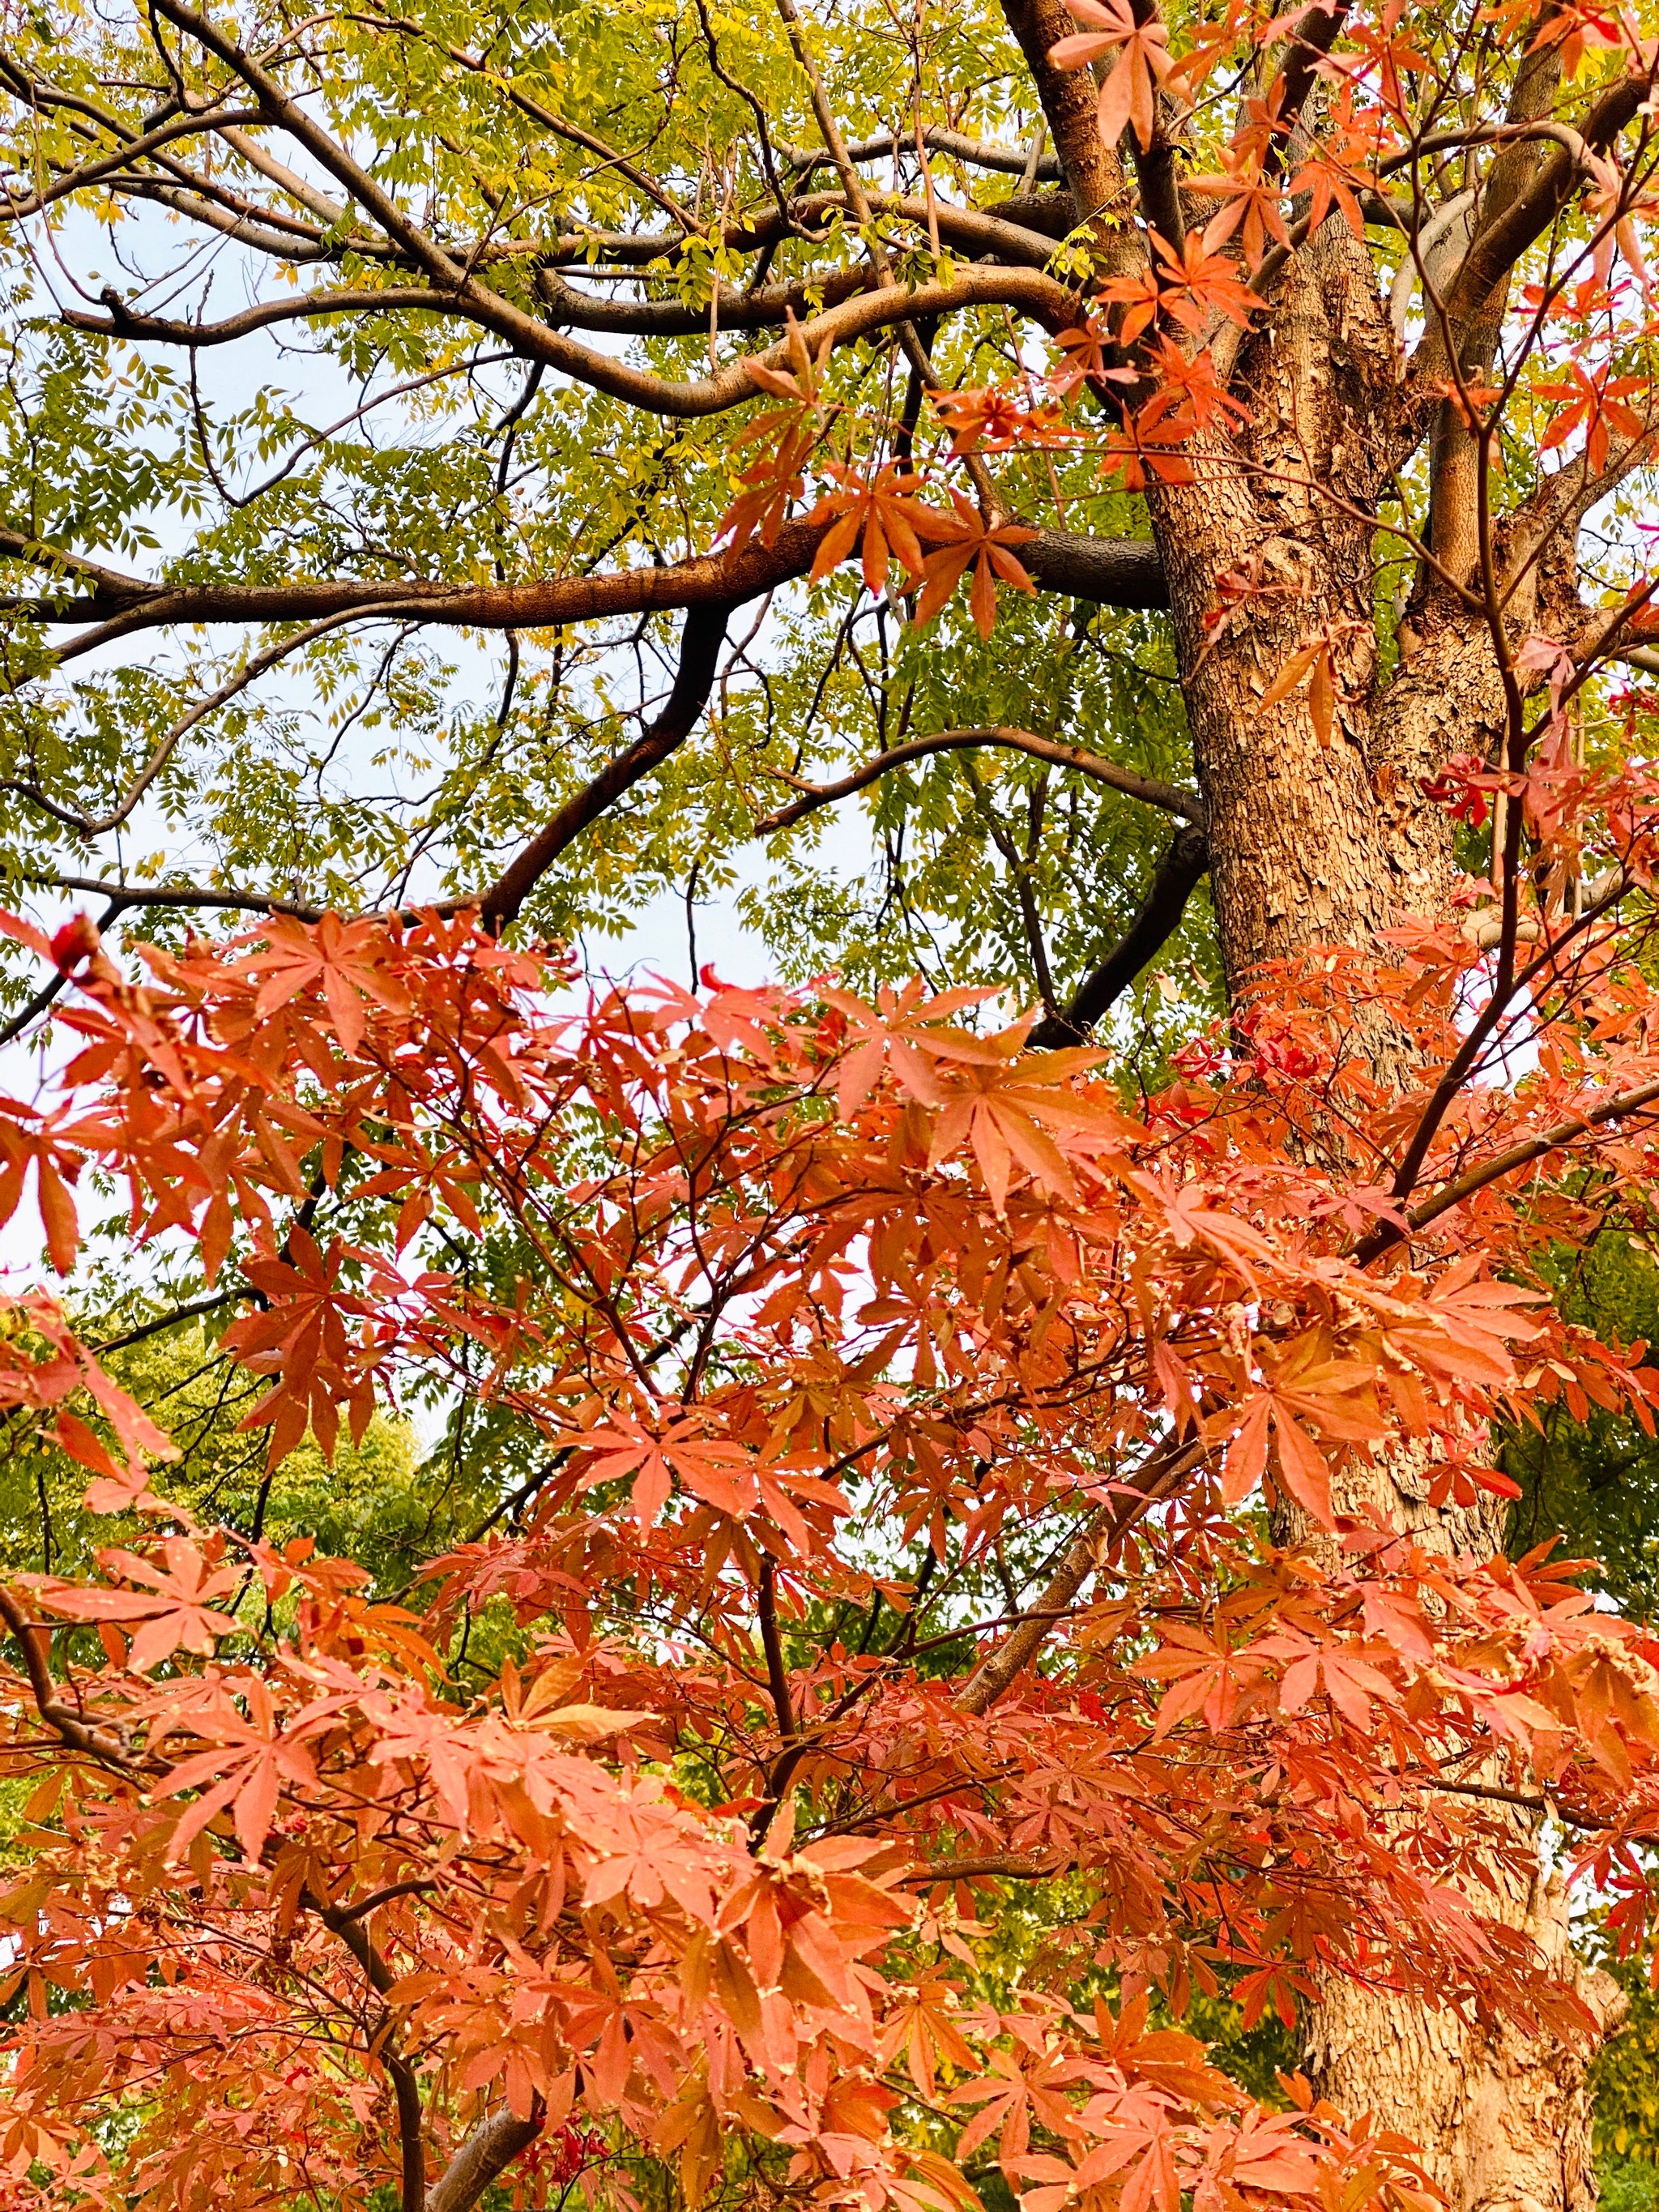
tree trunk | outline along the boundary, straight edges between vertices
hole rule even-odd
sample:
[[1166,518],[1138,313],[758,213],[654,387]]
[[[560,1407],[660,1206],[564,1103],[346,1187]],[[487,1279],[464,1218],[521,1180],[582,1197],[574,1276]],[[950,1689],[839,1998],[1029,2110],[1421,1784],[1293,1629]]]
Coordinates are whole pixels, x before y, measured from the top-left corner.
[[[1401,633],[1402,661],[1386,684],[1378,681],[1372,518],[1393,457],[1411,440],[1394,341],[1367,253],[1334,221],[1292,261],[1272,325],[1246,343],[1233,385],[1253,413],[1236,447],[1212,441],[1191,484],[1162,486],[1152,495],[1209,831],[1213,890],[1227,974],[1237,995],[1259,964],[1323,941],[1359,945],[1407,915],[1442,912],[1454,875],[1449,824],[1422,793],[1452,751],[1488,752],[1503,727],[1504,695],[1487,633],[1463,607],[1426,598]],[[1304,2057],[1322,2094],[1417,2140],[1456,2212],[1586,2212],[1594,2203],[1585,2045],[1481,2027],[1456,2013],[1328,1975],[1304,2024]],[[1340,1509],[1373,1504],[1433,1548],[1490,1554],[1502,1547],[1504,1511],[1492,1498],[1471,1509],[1431,1505],[1425,1468],[1398,1458],[1352,1468]],[[1565,1901],[1538,1872],[1519,1887],[1492,1869],[1497,1895],[1478,1892],[1478,1904],[1530,1938],[1540,1957],[1610,2025],[1614,1985],[1579,1972],[1568,1945]],[[1315,726],[1306,684],[1267,708],[1262,697],[1293,654],[1326,639],[1341,688],[1328,744]],[[1386,1085],[1405,1078],[1398,1038],[1382,1034],[1366,1042],[1374,1072]],[[1514,602],[1516,638],[1540,618],[1535,574]],[[1242,608],[1214,626],[1227,577],[1250,586]],[[1542,567],[1547,582],[1571,574],[1571,551]]]

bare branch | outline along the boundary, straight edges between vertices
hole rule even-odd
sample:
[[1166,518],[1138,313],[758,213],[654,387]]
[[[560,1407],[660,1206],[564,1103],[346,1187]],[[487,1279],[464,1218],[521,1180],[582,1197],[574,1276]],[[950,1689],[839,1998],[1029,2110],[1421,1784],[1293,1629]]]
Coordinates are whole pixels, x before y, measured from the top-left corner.
[[[939,125],[928,125],[922,131],[925,147],[964,164],[1024,177],[1030,165],[1029,149],[982,141]],[[908,134],[896,131],[849,144],[846,149],[852,160],[860,162],[891,158],[894,153],[908,154],[914,142]],[[794,147],[779,141],[778,150],[794,168],[805,173],[827,164],[827,155],[817,149]],[[1052,183],[1061,180],[1060,159],[1050,154],[1039,155],[1032,177],[1033,180]]]
[[1193,827],[1179,831],[1158,866],[1146,896],[1123,938],[1109,956],[1079,986],[1064,1013],[1041,1022],[1028,1038],[1028,1049],[1049,1050],[1085,1042],[1087,1031],[1131,985],[1179,926],[1192,892],[1210,867],[1209,844],[1201,829]]
[[[89,333],[198,349],[230,344],[271,325],[339,314],[370,316],[400,309],[442,312],[448,304],[425,287],[392,285],[374,288],[314,288],[308,292],[265,301],[210,323],[132,313],[112,291],[105,294],[107,315],[72,308],[60,317],[68,325]],[[555,267],[537,270],[535,283],[552,325],[628,335],[665,337],[700,336],[708,327],[708,310],[668,300],[609,299],[592,295],[568,282]],[[865,271],[842,269],[748,292],[726,284],[719,289],[718,325],[726,331],[782,328],[792,312],[799,318],[839,304],[866,288]],[[521,358],[515,346],[508,357]]]
[[[124,308],[106,320],[76,310],[65,319],[80,329],[189,345],[221,343],[277,322],[310,314],[379,312],[385,307],[459,317],[500,336],[525,360],[539,361],[577,382],[652,414],[672,419],[696,419],[729,410],[761,393],[753,368],[787,369],[790,356],[787,340],[690,381],[661,378],[559,332],[470,277],[447,288],[389,287],[384,291],[329,291],[246,310],[216,329],[131,315]],[[847,299],[801,326],[814,351],[850,343],[913,318],[944,316],[979,306],[1012,307],[1054,334],[1075,324],[1078,310],[1072,291],[1036,267],[967,266],[957,269],[952,282],[911,288],[890,283]],[[1027,244],[1024,258],[1045,262],[1052,250],[1048,241],[985,217],[972,217],[973,224]]]
[[62,823],[94,838],[122,826],[161,774],[181,740],[191,730],[289,655],[353,617],[341,613],[316,622],[257,653],[215,691],[190,708],[163,735],[115,808],[96,817],[80,809],[61,804],[33,784],[16,779],[0,779],[0,788],[23,797]]
[[626,790],[664,761],[688,736],[707,705],[732,606],[718,603],[691,610],[684,628],[678,673],[667,702],[642,735],[556,811],[541,832],[520,854],[479,902],[481,917],[486,927],[499,931],[515,919],[531,890],[556,859]]
[[1204,803],[1198,794],[1138,774],[1105,758],[1028,731],[1002,725],[939,732],[913,740],[879,755],[837,782],[808,787],[804,796],[756,823],[756,834],[767,834],[787,827],[809,814],[867,787],[893,769],[933,754],[958,750],[999,746],[1014,750],[1083,774],[1127,795],[1190,822],[1202,823]]

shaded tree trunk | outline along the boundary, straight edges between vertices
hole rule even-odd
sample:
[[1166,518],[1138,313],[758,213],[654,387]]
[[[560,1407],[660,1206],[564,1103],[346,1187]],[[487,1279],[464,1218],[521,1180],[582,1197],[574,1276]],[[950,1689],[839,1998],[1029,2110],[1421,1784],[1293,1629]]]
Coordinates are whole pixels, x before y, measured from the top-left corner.
[[[1504,732],[1504,692],[1486,627],[1455,600],[1420,592],[1395,671],[1379,678],[1373,519],[1391,462],[1415,440],[1395,345],[1367,254],[1334,222],[1290,264],[1284,302],[1267,330],[1246,343],[1233,386],[1253,411],[1237,446],[1212,445],[1190,485],[1162,487],[1152,496],[1208,824],[1213,889],[1227,975],[1237,996],[1259,964],[1323,941],[1357,944],[1408,915],[1442,912],[1454,875],[1448,817],[1422,793],[1454,750],[1489,754]],[[1419,2142],[1455,2212],[1588,2212],[1595,2199],[1585,2074],[1590,2045],[1495,2029],[1334,1974],[1325,1978],[1304,2025],[1304,2058],[1322,2093]],[[1489,1554],[1502,1548],[1504,1514],[1496,1499],[1469,1508],[1433,1506],[1425,1466],[1380,1461],[1351,1469],[1340,1510],[1374,1505],[1431,1548]],[[1610,2025],[1614,1990],[1605,1977],[1585,1978],[1571,1954],[1562,1894],[1547,1882],[1534,1834],[1537,1876],[1519,1886],[1490,1868],[1497,1895],[1478,1895]],[[1306,686],[1266,708],[1262,698],[1292,655],[1327,639],[1340,687],[1328,743],[1314,724]],[[1515,637],[1574,608],[1571,544],[1528,569],[1511,607]],[[1365,1042],[1373,1073],[1387,1090],[1407,1074],[1398,1039],[1382,1033]],[[1217,625],[1225,579],[1246,580],[1252,596]],[[1284,1535],[1309,1533],[1286,1516]]]

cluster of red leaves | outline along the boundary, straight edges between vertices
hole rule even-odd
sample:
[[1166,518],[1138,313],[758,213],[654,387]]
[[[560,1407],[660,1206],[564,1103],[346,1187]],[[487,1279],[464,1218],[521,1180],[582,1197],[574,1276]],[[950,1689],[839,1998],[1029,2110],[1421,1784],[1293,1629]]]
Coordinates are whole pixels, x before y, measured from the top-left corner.
[[[1167,1094],[1129,1112],[1093,1053],[1027,1054],[1024,1025],[988,1036],[960,1025],[973,997],[658,989],[563,1011],[558,963],[440,921],[288,923],[118,974],[84,929],[61,945],[80,1045],[56,1106],[0,1109],[67,1191],[89,1163],[128,1188],[135,1236],[196,1239],[204,1273],[254,1301],[226,1343],[269,1387],[252,1415],[279,1457],[308,1428],[325,1445],[410,1377],[477,1376],[498,1413],[538,1438],[542,1468],[513,1520],[434,1562],[419,1600],[374,1591],[361,1568],[201,1528],[143,1486],[161,1443],[41,1300],[10,1310],[7,1401],[94,1467],[94,1507],[141,1506],[160,1533],[103,1555],[98,1577],[19,1577],[0,1599],[19,1663],[3,1688],[6,1771],[33,1778],[29,1870],[0,1893],[9,2032],[0,2202],[186,2206],[229,2177],[245,2206],[308,2189],[354,2205],[401,2170],[404,2191],[499,2109],[556,2139],[673,2159],[693,2200],[739,2154],[815,2200],[945,2212],[988,2142],[1033,2212],[1421,2203],[1408,2149],[1319,2106],[1261,2112],[1176,2029],[1150,2030],[1136,1992],[1218,1989],[1289,2012],[1313,1970],[1361,1972],[1482,2013],[1571,2029],[1583,2017],[1509,1923],[1443,1880],[1473,1850],[1526,1887],[1532,1846],[1491,1797],[1549,1789],[1640,1924],[1644,1841],[1659,1832],[1659,1649],[1597,1609],[1559,1566],[1432,1555],[1340,1505],[1345,1469],[1380,1452],[1429,1455],[1437,1495],[1477,1497],[1492,1414],[1526,1419],[1556,1395],[1650,1414],[1659,1382],[1642,1354],[1568,1329],[1523,1284],[1539,1247],[1589,1233],[1597,1175],[1650,1191],[1659,1164],[1644,1115],[1608,1116],[1560,1163],[1504,1170],[1518,1141],[1656,1075],[1659,1004],[1606,937],[1582,931],[1530,988],[1547,1030],[1534,1077],[1464,1091],[1443,1120],[1427,1169],[1463,1192],[1405,1265],[1364,1263],[1388,1161],[1423,1102],[1382,1092],[1345,1042],[1383,1000],[1430,1071],[1457,1049],[1471,955],[1458,936],[1403,935],[1386,965],[1334,954],[1289,974]],[[1071,1956],[1116,1974],[1123,2005],[1079,2015],[1054,1986],[990,2005],[975,1973],[984,1881],[1061,1869],[1085,1885]],[[1048,1624],[1047,1658],[985,1688],[1010,1626],[951,1597],[1009,1530],[1047,1526],[1093,1564]],[[876,1528],[928,1540],[943,1576],[929,1636],[844,1637],[837,1622],[921,1601],[884,1571]],[[483,1686],[451,1668],[455,1623],[492,1605],[517,1621],[518,1657]],[[1311,1554],[1268,1547],[1254,1503],[1265,1485],[1332,1533]],[[915,2100],[963,2124],[954,2162],[927,2146]],[[66,1401],[78,1389],[128,1458],[125,1469]],[[627,2202],[624,2156],[583,2181]]]

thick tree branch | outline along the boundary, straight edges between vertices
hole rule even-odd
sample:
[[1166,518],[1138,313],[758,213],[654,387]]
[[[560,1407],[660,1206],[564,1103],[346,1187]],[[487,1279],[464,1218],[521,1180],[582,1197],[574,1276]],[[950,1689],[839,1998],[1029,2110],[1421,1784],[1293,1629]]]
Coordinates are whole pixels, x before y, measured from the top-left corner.
[[71,581],[90,589],[102,599],[120,600],[158,587],[79,554],[48,543],[25,532],[0,526],[0,556],[13,558],[33,567],[63,572],[66,584]]
[[[316,287],[295,295],[273,299],[210,322],[133,312],[112,289],[105,291],[106,314],[79,309],[63,310],[61,321],[83,332],[197,350],[226,346],[274,325],[337,315],[373,316],[393,311],[449,312],[450,302],[423,285],[388,285],[374,287]],[[622,335],[665,337],[702,336],[709,328],[710,311],[671,300],[612,299],[589,293],[568,282],[556,268],[547,264],[535,271],[536,288],[546,307],[546,325]],[[790,314],[807,318],[866,290],[868,277],[863,270],[832,270],[750,291],[724,284],[718,289],[717,320],[721,331],[755,331],[784,327]]]
[[1123,169],[1116,152],[1104,144],[1097,125],[1097,88],[1088,70],[1057,70],[1048,58],[1053,47],[1078,27],[1060,0],[1003,0],[1003,14],[1024,58],[1065,181],[1072,193],[1080,221],[1091,223],[1095,252],[1103,267],[1115,274],[1139,262],[1144,249],[1119,228],[1128,207]]
[[1081,1526],[1034,1607],[977,1668],[955,1702],[960,1710],[975,1717],[991,1709],[1036,1655],[1059,1619],[1064,1617],[1109,1548],[1153,1504],[1171,1494],[1206,1455],[1206,1446],[1197,1443],[1154,1451],[1109,1504],[1097,1508]]
[[[1546,231],[1568,204],[1585,174],[1582,161],[1565,144],[1557,143],[1553,151],[1515,185],[1512,198],[1479,228],[1446,293],[1441,314],[1431,314],[1411,368],[1414,378],[1421,382],[1444,378],[1450,364],[1448,347],[1480,314],[1523,253]],[[1603,153],[1632,119],[1652,91],[1656,64],[1644,76],[1628,76],[1607,89],[1595,102],[1577,135],[1587,150]]]
[[1328,56],[1350,12],[1350,0],[1316,0],[1289,27],[1284,58],[1279,75],[1280,91],[1277,117],[1283,136],[1273,143],[1264,166],[1269,174],[1277,173],[1283,167],[1290,137],[1299,121],[1324,57]]
[[756,598],[808,573],[826,526],[799,521],[785,525],[770,548],[753,540],[739,552],[714,552],[672,564],[543,580],[523,584],[459,586],[436,580],[322,579],[267,585],[218,584],[170,586],[131,578],[74,604],[51,605],[48,618],[60,623],[106,616],[106,619],[61,648],[58,658],[65,661],[137,629],[183,624],[307,621],[343,612],[417,611],[422,620],[446,625],[522,630],[711,605],[729,605]]
[[1132,610],[1161,611],[1169,608],[1169,588],[1157,544],[1151,538],[1099,538],[1044,527],[1019,548],[1019,556],[1027,571],[1041,586],[1097,605]]
[[[75,600],[46,597],[7,602],[55,623],[97,623],[58,650],[59,660],[69,660],[134,630],[181,624],[310,622],[343,613],[417,613],[424,622],[475,628],[525,629],[752,599],[807,574],[828,525],[800,520],[784,525],[771,547],[753,540],[740,551],[705,554],[676,563],[501,585],[463,585],[426,580],[315,579],[271,584],[164,584],[100,568],[93,592]],[[1099,604],[1129,608],[1160,608],[1167,605],[1167,588],[1156,545],[1148,539],[1097,539],[1044,528],[1020,549],[1024,565],[1040,586]],[[13,533],[0,539],[0,548],[38,567],[82,565],[53,548]]]
[[486,2118],[465,2137],[425,2198],[425,2212],[469,2212],[488,2188],[542,2131],[543,2121],[539,2110],[523,2119],[504,2108]]
[[1078,988],[1064,1013],[1042,1021],[1030,1034],[1027,1048],[1040,1050],[1057,1049],[1086,1041],[1086,1032],[1136,979],[1179,926],[1192,892],[1211,864],[1208,842],[1201,829],[1190,827],[1178,833],[1156,872],[1147,894],[1120,945]]
[[[428,2212],[422,2111],[415,2070],[392,2044],[392,2014],[383,2009],[379,2028],[373,2038],[374,2051],[392,2086],[398,2116],[402,2168],[401,2212]],[[352,1911],[318,1905],[319,1917],[337,1936],[357,1961],[370,1988],[384,2000],[397,1979]]]
[[478,902],[484,927],[498,931],[514,921],[531,890],[556,859],[625,791],[667,758],[689,735],[708,702],[731,607],[725,603],[694,609],[688,616],[683,632],[678,670],[667,702],[642,735],[562,805]]
[[263,115],[279,125],[344,188],[390,238],[434,280],[447,288],[463,288],[467,281],[465,266],[405,215],[398,203],[252,54],[203,15],[175,0],[151,0],[153,9],[240,79],[257,98]]
[[[525,360],[538,361],[576,381],[650,414],[670,419],[696,419],[729,410],[761,393],[753,368],[788,369],[788,341],[690,381],[662,378],[568,337],[471,278],[451,288],[393,287],[385,292],[323,293],[299,301],[273,302],[232,319],[236,335],[306,313],[373,312],[372,302],[455,316],[496,333]],[[912,319],[945,315],[981,306],[1006,306],[1027,315],[1054,334],[1077,322],[1076,298],[1068,289],[1034,267],[959,267],[951,283],[909,287],[890,283],[846,300],[801,326],[807,343],[815,351],[849,343]],[[120,313],[106,320],[76,312],[75,326],[131,337],[155,337],[182,344],[222,342],[186,334],[197,327]],[[1049,243],[1033,235],[1025,258],[1048,258]],[[984,217],[974,219],[1012,238],[1027,236]]]
[[126,139],[115,149],[64,172],[32,192],[15,198],[0,198],[0,220],[15,222],[34,214],[180,138],[218,132],[229,137],[229,126],[257,118],[257,110],[228,107],[188,116],[175,116],[139,137]]
[[893,769],[939,752],[987,747],[1008,748],[1083,774],[1127,795],[1190,822],[1202,822],[1204,808],[1199,794],[1141,775],[1103,757],[1027,731],[1000,725],[937,732],[890,749],[836,782],[809,787],[803,796],[756,823],[756,834],[770,834],[871,785]]
[[[541,258],[535,282],[550,310],[546,319],[527,316],[481,284],[458,290],[415,283],[362,287],[318,287],[305,294],[268,301],[210,323],[134,312],[111,289],[104,293],[105,315],[78,308],[64,310],[62,320],[82,331],[194,348],[221,346],[276,324],[334,314],[369,314],[414,309],[462,317],[496,327],[503,313],[511,319],[501,331],[526,357],[542,357],[583,382],[594,382],[595,364],[611,358],[558,339],[560,325],[650,336],[696,335],[708,329],[709,312],[670,301],[614,301],[592,298],[566,282],[555,264],[568,247],[579,270],[589,266],[575,237]],[[757,292],[721,286],[717,324],[725,331],[781,327],[787,313],[845,305],[851,296],[866,297],[862,274],[831,270]],[[971,256],[994,257],[1002,264],[1042,270],[1054,254],[1054,242],[1043,231],[1024,228],[1005,211],[969,210],[936,198],[932,213],[945,242]],[[823,192],[791,204],[787,214],[761,219],[726,237],[729,251],[762,252],[852,204],[845,192]],[[930,220],[927,203],[907,195],[872,191],[866,196],[870,207],[921,227]],[[676,250],[673,239],[653,236],[627,240],[630,258],[648,262]],[[686,412],[685,403],[675,400],[665,411]],[[742,364],[732,364],[724,374],[730,383]]]

